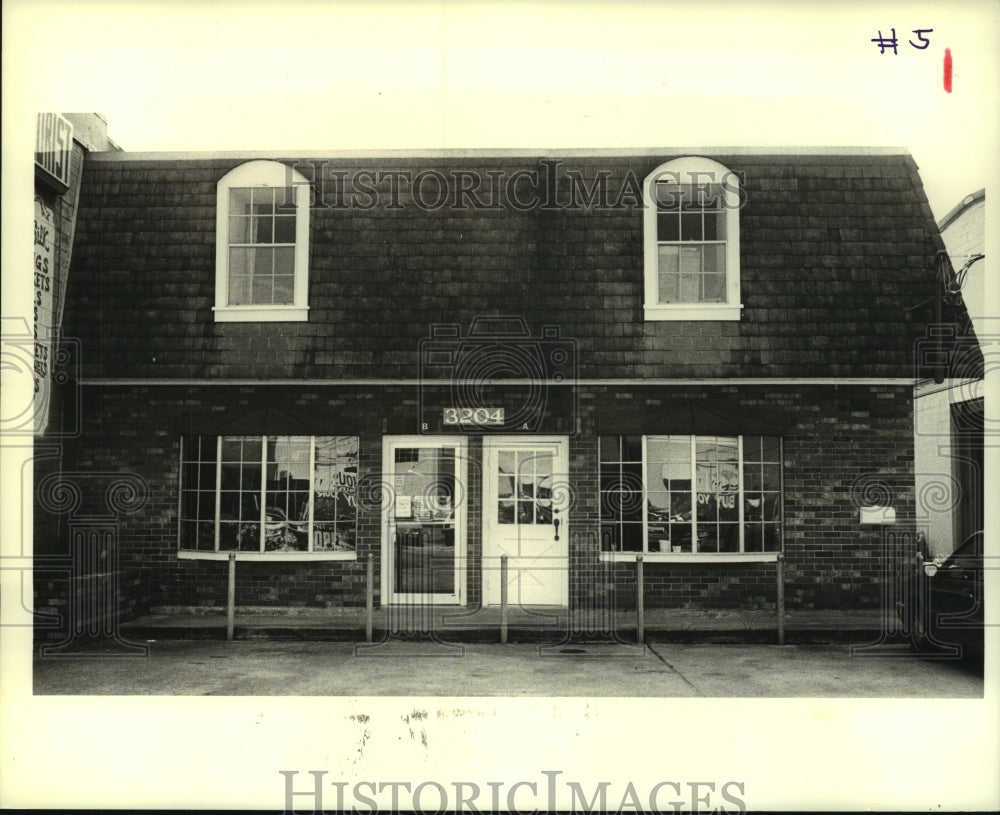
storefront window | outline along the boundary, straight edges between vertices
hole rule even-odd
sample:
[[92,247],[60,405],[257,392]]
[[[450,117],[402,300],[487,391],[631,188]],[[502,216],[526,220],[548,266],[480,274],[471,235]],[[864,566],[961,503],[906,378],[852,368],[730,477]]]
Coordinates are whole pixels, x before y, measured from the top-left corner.
[[669,435],[640,437],[601,437],[600,456],[602,550],[608,552],[660,552],[677,554],[775,552],[781,549],[781,449],[778,437]]
[[354,552],[356,547],[356,503],[358,438],[353,436],[229,436],[185,438],[182,444],[180,550],[280,553],[285,552]]
[[603,437],[601,441],[601,462],[600,466],[602,534],[605,550],[643,552],[643,489],[642,466],[642,437]]

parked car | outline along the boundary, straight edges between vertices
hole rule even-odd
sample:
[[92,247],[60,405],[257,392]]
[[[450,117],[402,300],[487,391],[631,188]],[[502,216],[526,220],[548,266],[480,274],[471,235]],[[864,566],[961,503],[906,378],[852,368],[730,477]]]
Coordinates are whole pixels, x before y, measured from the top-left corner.
[[980,531],[968,537],[955,551],[940,562],[918,560],[918,567],[898,604],[901,618],[914,650],[924,654],[967,656],[981,656],[984,651],[984,533]]

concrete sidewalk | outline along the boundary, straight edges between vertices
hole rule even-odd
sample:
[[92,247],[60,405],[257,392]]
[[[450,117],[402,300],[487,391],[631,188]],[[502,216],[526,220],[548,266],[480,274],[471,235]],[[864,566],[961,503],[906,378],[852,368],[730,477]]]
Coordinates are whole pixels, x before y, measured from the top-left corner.
[[[666,642],[712,642],[777,643],[778,622],[775,610],[754,611],[669,609],[645,610],[644,636]],[[237,607],[234,631],[235,639],[315,640],[365,642],[366,622],[365,609],[332,609]],[[563,608],[509,608],[508,627],[510,642],[557,643],[567,640],[636,642],[637,616],[635,611],[602,612],[591,610],[569,612]],[[381,641],[395,634],[422,634],[446,641],[467,642],[500,642],[501,617],[499,608],[466,609],[457,607],[398,607],[373,610],[373,641]],[[900,625],[894,616],[877,611],[798,611],[785,613],[786,643],[879,643],[893,639]],[[162,607],[151,614],[120,625],[121,634],[130,640],[199,639],[226,639],[228,624],[224,608]]]
[[35,695],[273,696],[388,697],[425,696],[456,697],[680,697],[983,698],[983,676],[974,667],[952,660],[917,658],[906,645],[879,646],[862,652],[844,645],[716,645],[652,642],[641,645],[622,643],[584,643],[547,646],[520,644],[456,644],[396,639],[370,645],[339,642],[237,641],[233,642],[174,640],[149,643],[141,650],[100,655],[77,653],[35,658],[32,672]]

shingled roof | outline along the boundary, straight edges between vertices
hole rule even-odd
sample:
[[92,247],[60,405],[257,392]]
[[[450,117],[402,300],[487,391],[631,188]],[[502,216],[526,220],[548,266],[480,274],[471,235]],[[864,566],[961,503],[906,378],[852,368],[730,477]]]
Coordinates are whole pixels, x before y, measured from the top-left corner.
[[[340,379],[418,377],[418,347],[435,323],[467,325],[482,315],[520,315],[535,337],[547,325],[576,343],[580,378],[787,377],[913,377],[914,353],[934,312],[931,306],[907,310],[938,295],[934,256],[943,248],[913,160],[908,154],[752,154],[744,151],[712,157],[740,175],[747,200],[740,214],[742,318],[739,322],[660,322],[643,320],[643,218],[640,206],[605,206],[427,210],[400,191],[399,207],[338,208],[320,200],[311,212],[309,320],[301,323],[221,323],[214,322],[216,182],[248,157],[149,157],[114,154],[91,156],[85,168],[65,318],[65,335],[81,340],[85,378]],[[590,184],[603,172],[610,201],[615,201],[630,177],[641,179],[661,163],[683,153],[666,150],[639,154],[480,155],[279,159],[291,167],[335,167],[350,174],[359,169],[509,174],[559,165],[553,193],[564,202],[571,193],[568,169]],[[957,320],[959,334],[967,330],[966,316],[946,313],[945,320]],[[389,181],[376,186],[388,201]]]

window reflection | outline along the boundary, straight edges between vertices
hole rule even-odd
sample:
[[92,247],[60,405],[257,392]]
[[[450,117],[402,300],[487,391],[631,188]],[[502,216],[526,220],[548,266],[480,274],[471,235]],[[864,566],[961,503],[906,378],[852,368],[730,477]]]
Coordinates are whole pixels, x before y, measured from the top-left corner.
[[413,447],[396,447],[394,454],[393,493],[394,497],[392,545],[393,549],[393,591],[397,594],[453,594],[457,591],[456,582],[455,518],[458,488],[456,450],[451,447]]
[[185,438],[181,466],[181,525],[180,545],[182,549],[258,552],[318,551],[329,550],[354,551],[356,547],[356,503],[358,438],[354,436],[225,436]]
[[501,524],[535,525],[552,523],[553,455],[547,451],[519,450],[499,450],[497,460],[497,521]]
[[[627,551],[708,553],[780,551],[781,495],[780,439],[776,437],[698,436],[646,436],[643,465],[632,464],[625,437],[602,437],[600,470],[602,549],[606,551]],[[636,498],[642,501],[644,496],[645,518],[635,512]]]

